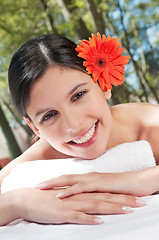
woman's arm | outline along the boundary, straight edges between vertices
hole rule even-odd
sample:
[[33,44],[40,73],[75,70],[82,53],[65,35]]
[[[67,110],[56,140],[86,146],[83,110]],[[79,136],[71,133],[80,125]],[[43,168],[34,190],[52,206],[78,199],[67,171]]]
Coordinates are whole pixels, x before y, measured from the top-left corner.
[[56,196],[59,192],[59,190],[49,190],[43,191],[38,189],[24,188],[4,193],[0,195],[0,226],[5,225],[14,220],[21,218],[25,220],[41,223],[57,224],[64,223],[93,224],[97,224],[102,223],[102,219],[97,217],[93,214],[125,214],[133,212],[132,207],[137,207],[144,206],[144,202],[137,198],[136,197],[116,194],[96,193],[91,193],[79,194],[62,200],[57,198]]
[[13,167],[22,162],[28,161],[32,161],[42,159],[51,159],[66,158],[67,156],[57,151],[52,147],[45,141],[40,139],[29,148],[21,155],[12,161],[0,171],[0,187],[3,179],[3,178],[9,174]]
[[159,191],[159,166],[148,168],[143,170],[121,173],[90,173],[86,174],[66,175],[52,179],[42,183],[37,187],[41,189],[48,189],[56,187],[61,187],[70,186],[66,190],[62,190],[58,197],[62,199],[66,197],[84,192],[107,192],[124,194],[128,194],[136,196],[144,196],[152,194]]
[[15,191],[11,191],[13,192],[9,192],[4,194],[0,194],[0,226],[1,226],[5,225],[14,220],[18,218],[18,215],[16,209],[16,205],[14,201]]

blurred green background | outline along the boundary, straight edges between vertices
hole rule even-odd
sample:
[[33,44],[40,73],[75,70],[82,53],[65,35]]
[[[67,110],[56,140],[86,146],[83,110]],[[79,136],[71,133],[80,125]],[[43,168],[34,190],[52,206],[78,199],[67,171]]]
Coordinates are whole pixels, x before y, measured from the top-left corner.
[[7,74],[8,68],[12,55],[23,43],[31,38],[39,35],[53,32],[65,36],[79,44],[79,39],[88,39],[92,33],[104,33],[113,37],[117,36],[125,49],[125,53],[130,56],[131,60],[126,67],[125,76],[127,81],[121,86],[112,90],[113,94],[110,104],[115,104],[127,102],[147,102],[159,104],[159,11],[159,5],[158,0],[65,0],[6,0],[1,2],[0,7],[0,159],[7,159],[8,161],[16,157],[28,147],[32,141],[32,133],[21,118],[17,114],[11,102],[7,82]]

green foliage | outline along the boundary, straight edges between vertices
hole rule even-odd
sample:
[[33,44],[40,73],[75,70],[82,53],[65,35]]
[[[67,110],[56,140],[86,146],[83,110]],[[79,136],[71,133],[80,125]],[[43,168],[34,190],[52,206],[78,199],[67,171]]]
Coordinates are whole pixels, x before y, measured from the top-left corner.
[[[77,42],[79,39],[90,36],[90,33],[98,31],[97,21],[103,21],[105,29],[105,33],[114,36],[118,36],[126,50],[131,55],[131,61],[129,65],[130,71],[136,74],[136,81],[139,83],[133,88],[130,83],[129,88],[133,91],[137,85],[141,87],[141,77],[139,73],[139,68],[142,69],[145,80],[149,84],[154,88],[157,86],[158,82],[158,66],[156,63],[152,68],[152,62],[158,63],[158,55],[155,50],[158,48],[158,39],[156,33],[158,29],[158,11],[159,9],[157,0],[136,1],[130,0],[63,0],[59,1],[55,0],[13,0],[6,0],[1,2],[0,15],[0,82],[0,89],[7,88],[7,74],[6,74],[11,57],[15,50],[23,43],[27,40],[38,35],[51,32],[58,33],[68,37]],[[96,7],[96,13],[91,8],[94,3]],[[149,88],[148,93],[152,94]],[[144,93],[144,90],[140,89],[140,91]],[[130,78],[131,74],[127,77]]]

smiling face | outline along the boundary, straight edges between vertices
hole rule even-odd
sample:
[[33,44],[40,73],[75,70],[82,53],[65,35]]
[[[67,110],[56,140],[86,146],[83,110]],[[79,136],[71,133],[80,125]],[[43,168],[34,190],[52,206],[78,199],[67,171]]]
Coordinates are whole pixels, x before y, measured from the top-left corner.
[[105,151],[109,136],[112,122],[110,110],[106,102],[106,94],[99,88],[98,84],[95,84],[90,76],[80,71],[66,68],[56,67],[49,67],[45,74],[33,84],[30,93],[29,102],[26,111],[32,120],[31,125],[34,131],[39,137],[44,139],[57,150],[65,154],[86,159],[92,159],[97,157]]

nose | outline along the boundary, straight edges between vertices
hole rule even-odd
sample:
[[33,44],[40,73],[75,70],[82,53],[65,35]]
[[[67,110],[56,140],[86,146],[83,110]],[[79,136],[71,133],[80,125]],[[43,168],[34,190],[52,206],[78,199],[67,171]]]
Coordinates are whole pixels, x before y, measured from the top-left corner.
[[68,132],[72,132],[78,130],[82,125],[83,121],[83,117],[81,113],[81,111],[77,111],[77,110],[71,108],[71,109],[68,110],[63,112],[62,117],[62,119],[64,130]]

